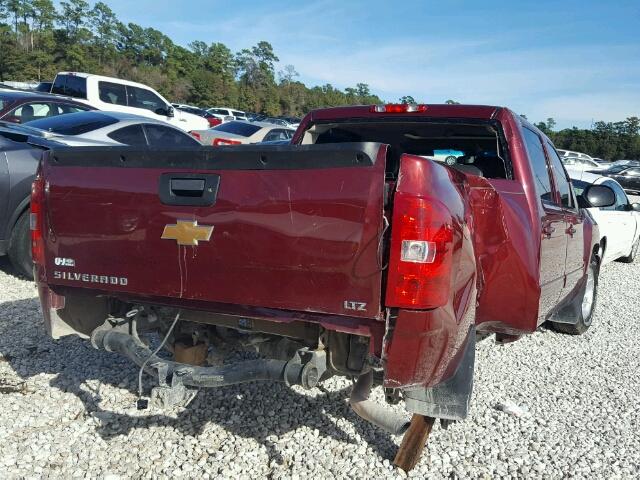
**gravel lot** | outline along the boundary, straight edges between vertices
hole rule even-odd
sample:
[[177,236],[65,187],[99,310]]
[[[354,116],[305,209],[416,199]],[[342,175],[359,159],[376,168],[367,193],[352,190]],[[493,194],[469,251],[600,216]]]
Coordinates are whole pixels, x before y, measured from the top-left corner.
[[[201,392],[188,408],[171,412],[134,410],[136,369],[118,355],[95,351],[85,342],[73,337],[54,342],[44,334],[34,285],[10,275],[6,261],[0,258],[0,471],[3,478],[48,477],[124,478],[135,477],[257,478],[404,477],[404,473],[389,465],[401,437],[391,437],[356,417],[346,405],[349,382],[333,379],[321,390],[289,389],[280,385],[251,384]],[[640,474],[640,288],[640,262],[632,265],[613,263],[601,272],[599,301],[593,327],[582,337],[565,336],[543,328],[517,343],[499,347],[489,340],[479,343],[474,397],[470,418],[445,430],[436,425],[423,459],[410,476],[421,478],[560,478],[638,478]],[[510,400],[527,411],[520,417],[497,410],[496,405]]]

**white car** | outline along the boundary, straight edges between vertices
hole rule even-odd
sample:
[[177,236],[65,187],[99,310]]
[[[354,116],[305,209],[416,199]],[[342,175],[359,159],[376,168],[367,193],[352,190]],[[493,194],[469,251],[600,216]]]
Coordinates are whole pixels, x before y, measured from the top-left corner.
[[586,207],[598,225],[601,239],[600,244],[603,248],[602,257],[602,265],[617,260],[629,263],[633,262],[638,251],[640,243],[640,203],[631,203],[619,183],[610,178],[591,173],[579,172],[568,170],[576,195],[580,195],[591,184],[607,186],[614,191],[616,198],[615,204],[609,207],[593,208]]
[[289,141],[293,136],[295,130],[269,123],[232,121],[204,130],[194,131],[190,133],[204,145],[223,146],[247,144],[251,144],[261,142],[284,141]]
[[556,149],[556,150],[561,158],[566,157],[572,157],[585,158],[591,160],[593,160],[591,156],[584,153],[573,151],[566,150],[562,149]]
[[47,117],[29,122],[19,126],[22,130],[16,127],[17,133],[22,131],[33,134],[44,139],[49,143],[70,146],[87,146],[126,145],[136,147],[149,147],[180,148],[184,147],[197,148],[202,145],[192,135],[165,122],[142,116],[118,112],[103,112],[94,110]]
[[99,110],[121,112],[144,116],[169,123],[187,132],[194,130],[209,128],[209,123],[205,118],[176,109],[156,91],[146,85],[116,78],[77,72],[60,72],[56,76],[51,88],[51,93],[75,98]]
[[574,170],[591,171],[603,170],[607,168],[607,165],[600,164],[593,160],[589,158],[580,157],[564,156],[566,157],[560,157],[562,162],[565,166],[565,168]]
[[225,107],[215,107],[207,109],[208,112],[214,115],[224,121],[228,121],[227,117],[232,117],[236,120],[244,121],[248,121],[246,113],[238,110]]

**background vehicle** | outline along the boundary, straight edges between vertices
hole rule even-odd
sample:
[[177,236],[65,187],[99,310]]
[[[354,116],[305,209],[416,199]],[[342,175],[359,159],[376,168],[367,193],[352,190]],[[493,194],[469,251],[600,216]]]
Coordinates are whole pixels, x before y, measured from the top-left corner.
[[[578,179],[571,179],[576,193],[579,197],[589,185],[606,185],[614,191],[616,198],[615,205],[593,208],[585,202],[582,206],[587,209],[598,225],[600,234],[601,258],[601,266],[616,259],[629,263],[633,262],[636,256],[640,242],[640,204],[630,202],[622,187],[615,180],[592,173],[585,173]],[[584,197],[580,197],[584,202]]]
[[49,93],[51,90],[53,83],[54,82],[48,81],[44,82],[41,82],[36,86],[34,90],[38,92]]
[[156,91],[145,85],[121,79],[77,72],[61,72],[56,75],[51,89],[51,93],[69,96],[83,101],[97,109],[105,111],[115,111],[145,116],[158,120],[162,120],[186,131],[208,127],[209,123],[201,117],[185,112],[177,111]]
[[187,133],[161,121],[125,113],[89,111],[46,118],[23,125],[0,123],[0,255],[8,254],[11,262],[17,272],[26,277],[32,277],[32,267],[30,253],[29,224],[28,220],[31,188],[39,160],[44,150],[65,146],[130,145],[140,147],[177,148],[200,147],[199,143]]
[[604,170],[608,166],[600,164],[595,161],[591,159],[580,157],[565,156],[560,158],[567,169],[577,170],[592,171]]
[[285,127],[289,128],[293,128],[290,122],[281,118],[274,117],[270,117],[262,114],[258,115],[254,115],[250,121],[253,122],[268,123]]
[[209,122],[209,126],[212,127],[222,124],[223,120],[216,116],[203,109],[193,106],[173,103],[172,106],[182,111],[196,115],[204,118]]
[[275,118],[282,120],[286,122],[286,126],[293,129],[297,129],[301,121],[301,118],[288,116],[280,116]]
[[15,123],[23,123],[34,120],[70,113],[92,110],[94,108],[70,98],[61,97],[56,95],[34,93],[17,90],[6,91],[0,91],[0,121]]
[[[456,421],[466,417],[472,390],[476,332],[495,333],[499,342],[512,341],[550,319],[562,331],[578,334],[589,329],[596,300],[600,259],[599,234],[589,215],[579,209],[568,176],[549,139],[519,115],[500,107],[453,105],[378,105],[317,110],[306,116],[289,146],[249,145],[198,151],[172,150],[140,155],[130,148],[84,151],[82,156],[59,150],[45,155],[33,192],[34,259],[45,324],[53,338],[72,333],[91,338],[93,346],[124,354],[162,382],[151,398],[173,389],[171,397],[182,403],[186,387],[213,387],[256,380],[284,381],[310,388],[335,374],[357,379],[349,402],[356,414],[394,434],[405,432],[407,419],[370,402],[369,396],[373,383],[385,385],[388,401],[404,400],[407,410],[417,415]],[[137,331],[157,331],[173,347],[205,351],[209,342],[250,345],[267,358],[200,368],[159,359],[136,337]],[[615,204],[614,192],[606,186],[590,185],[582,194],[594,207]],[[450,167],[425,158],[441,148],[464,152],[467,163]],[[232,121],[222,126],[252,127],[259,125]],[[163,313],[158,305],[180,309]]]
[[573,151],[562,149],[558,149],[555,151],[557,151],[560,157],[574,157],[587,159],[592,160],[592,157],[584,153]]
[[215,115],[220,118],[226,121],[226,117],[233,117],[235,120],[248,121],[247,115],[243,112],[238,110],[233,109],[224,107],[216,107],[207,109],[208,112]]
[[611,166],[640,166],[640,161],[636,160],[619,160],[612,162]]
[[265,141],[282,140],[288,140],[292,138],[295,130],[277,126],[271,123],[231,121],[212,128],[207,130],[197,130],[190,133],[205,145],[221,146],[222,145],[235,145],[256,143]]
[[635,193],[640,193],[640,165],[630,164],[625,163],[621,165],[617,164],[607,169],[601,170],[596,173],[616,180],[623,188],[626,192]]

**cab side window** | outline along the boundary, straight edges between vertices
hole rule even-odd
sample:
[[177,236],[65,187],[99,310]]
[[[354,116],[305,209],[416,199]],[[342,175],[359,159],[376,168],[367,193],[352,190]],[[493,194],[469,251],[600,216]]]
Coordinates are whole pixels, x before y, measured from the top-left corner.
[[524,140],[533,171],[536,192],[541,199],[543,204],[554,204],[553,192],[552,191],[550,176],[544,151],[540,138],[535,132],[523,126]]
[[98,83],[99,95],[100,100],[105,103],[118,105],[127,106],[127,100],[126,89],[124,85],[110,82],[99,81]]
[[560,195],[561,205],[564,208],[573,208],[573,196],[571,190],[569,178],[555,149],[549,142],[544,142],[550,159],[551,168],[553,172],[556,187]]

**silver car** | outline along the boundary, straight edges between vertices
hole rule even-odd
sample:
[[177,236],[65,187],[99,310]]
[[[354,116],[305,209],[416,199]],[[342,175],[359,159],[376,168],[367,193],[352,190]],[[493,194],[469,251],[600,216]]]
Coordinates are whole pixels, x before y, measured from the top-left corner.
[[256,122],[230,121],[206,130],[196,130],[190,133],[204,145],[222,146],[231,145],[250,144],[267,141],[288,140],[292,138],[296,130],[270,123]]
[[164,147],[178,147],[199,146],[200,144],[196,139],[184,131],[162,121],[127,113],[117,112],[87,111],[45,118],[25,123],[23,126],[33,130],[32,134],[38,137],[45,138],[49,141],[70,146],[117,145]]

